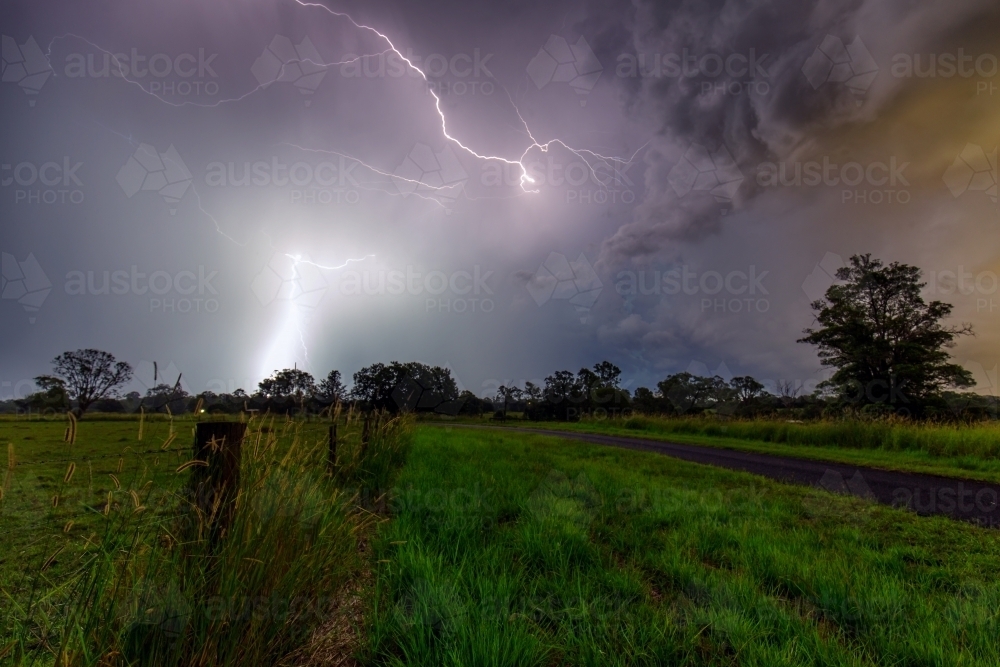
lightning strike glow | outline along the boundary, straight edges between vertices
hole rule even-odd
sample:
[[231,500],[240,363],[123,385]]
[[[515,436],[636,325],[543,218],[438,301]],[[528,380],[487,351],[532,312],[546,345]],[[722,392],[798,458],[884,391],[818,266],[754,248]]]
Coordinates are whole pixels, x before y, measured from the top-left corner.
[[286,254],[286,256],[292,259],[297,266],[300,263],[311,265],[324,270],[336,270],[344,268],[350,264],[360,262],[370,258],[374,258],[376,254],[369,254],[359,258],[349,258],[342,264],[334,266],[326,266],[304,259],[299,255]]
[[[79,35],[69,33],[53,38],[47,48],[46,57],[50,57],[53,44],[59,40],[73,38],[80,40],[110,57],[118,68],[118,74],[123,80],[163,103],[173,107],[190,106],[211,108],[243,100],[281,79],[286,67],[299,63],[306,63],[325,68],[352,63],[364,58],[383,55],[391,51],[429,85],[428,75],[401,52],[386,34],[370,26],[358,23],[348,14],[336,11],[318,3],[294,0],[301,7],[321,9],[336,17],[345,19],[358,29],[377,35],[388,47],[380,52],[358,56],[349,60],[329,63],[317,63],[308,59],[283,61],[280,72],[274,81],[262,83],[240,96],[207,103],[193,101],[173,102],[145,88],[141,83],[126,76],[124,66],[113,53]],[[534,148],[546,154],[552,146],[560,146],[582,160],[587,166],[592,176],[597,177],[595,164],[614,162],[629,165],[648,144],[644,144],[627,159],[602,155],[588,149],[574,148],[559,138],[541,142],[535,137],[516,104],[504,86],[498,82],[519,119],[530,142],[517,159],[480,153],[449,133],[447,119],[441,107],[441,99],[430,85],[426,88],[434,100],[434,108],[440,120],[441,131],[444,138],[475,158],[488,161],[498,161],[511,166],[516,165],[520,171],[519,185],[522,193],[537,193],[541,190],[529,188],[537,182],[528,172],[525,161]],[[287,363],[290,352],[287,345],[294,331],[298,333],[298,339],[307,365],[309,354],[304,332],[302,308],[288,299],[288,307],[268,348],[262,359],[262,378],[277,364]],[[335,151],[327,151],[296,146],[299,150],[330,153],[354,160],[372,172],[393,179],[398,179],[428,189],[450,193],[461,188],[462,183],[436,186],[387,172],[354,157]],[[375,256],[371,253],[360,258],[350,258],[338,265],[326,266],[304,259],[298,254],[286,254],[297,268],[299,264],[308,264],[323,270],[337,270]],[[203,206],[200,195],[192,183],[199,210],[211,219],[218,233],[238,245],[244,245],[225,232],[217,219]],[[443,207],[443,203],[435,197],[412,192],[421,198],[432,201]],[[131,137],[115,132],[132,145],[137,144]],[[299,279],[296,267],[293,280]],[[394,194],[385,190],[378,191]]]

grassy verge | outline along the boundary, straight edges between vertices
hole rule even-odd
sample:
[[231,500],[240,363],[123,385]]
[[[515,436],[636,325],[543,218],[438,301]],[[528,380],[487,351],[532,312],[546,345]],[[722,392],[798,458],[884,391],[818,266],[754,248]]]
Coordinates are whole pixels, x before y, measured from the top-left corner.
[[163,431],[145,427],[140,441],[136,421],[81,421],[77,444],[61,443],[63,424],[4,422],[0,436],[18,440],[6,475],[4,499],[0,502],[0,530],[11,539],[0,554],[0,662],[21,665],[274,665],[306,653],[365,564],[358,546],[377,518],[359,499],[376,499],[390,486],[407,452],[410,428],[407,420],[383,420],[362,446],[357,422],[341,432],[337,474],[326,473],[326,425],[279,418],[251,421],[243,450],[240,482],[231,525],[222,537],[212,537],[211,522],[191,501],[185,490],[190,468],[192,422],[161,422]]
[[367,627],[367,661],[379,665],[964,665],[1000,665],[1000,587],[994,574],[1000,566],[1000,534],[940,518],[922,518],[887,507],[650,454],[519,433],[421,427],[394,499],[395,520],[381,525],[376,543],[376,594]]
[[[1000,425],[955,426],[860,422],[824,422],[801,424],[765,421],[720,421],[715,419],[630,417],[601,420],[584,420],[577,422],[508,422],[506,426],[617,435],[725,448],[878,468],[1000,483]],[[489,422],[490,426],[501,424]]]

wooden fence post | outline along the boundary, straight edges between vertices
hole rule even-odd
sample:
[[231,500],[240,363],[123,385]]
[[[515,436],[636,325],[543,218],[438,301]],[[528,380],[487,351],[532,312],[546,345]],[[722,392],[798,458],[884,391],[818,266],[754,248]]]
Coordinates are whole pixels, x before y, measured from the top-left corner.
[[196,466],[192,468],[191,487],[197,507],[209,518],[212,538],[215,539],[229,529],[233,516],[234,504],[240,481],[241,452],[247,424],[238,422],[201,422],[196,424],[194,451],[195,459],[207,462],[208,466]]

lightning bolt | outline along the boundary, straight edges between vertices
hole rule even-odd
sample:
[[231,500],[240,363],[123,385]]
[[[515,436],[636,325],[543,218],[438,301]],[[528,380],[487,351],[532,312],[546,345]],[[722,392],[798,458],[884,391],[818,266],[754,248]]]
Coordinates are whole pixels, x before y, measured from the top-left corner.
[[[298,274],[297,268],[299,264],[308,264],[323,270],[337,270],[342,269],[353,263],[361,262],[367,259],[375,257],[375,254],[368,254],[360,258],[348,258],[342,264],[331,266],[327,266],[304,259],[299,255],[294,255],[286,253],[285,255],[293,260],[293,266],[296,267],[296,277]],[[299,334],[300,343],[303,349],[304,359],[308,365],[309,360],[309,354],[308,347],[305,340],[305,334],[302,328],[299,319],[295,317],[294,321]]]
[[[447,118],[442,108],[440,96],[435,92],[427,74],[397,48],[389,36],[375,28],[358,22],[348,14],[336,11],[320,3],[294,0],[300,7],[320,9],[335,17],[346,20],[359,30],[369,32],[386,44],[387,48],[377,53],[358,56],[349,60],[330,63],[317,63],[307,59],[285,61],[276,80],[262,83],[240,96],[207,103],[193,101],[173,102],[145,88],[141,83],[126,76],[123,65],[114,54],[83,37],[69,32],[49,42],[46,57],[50,56],[53,44],[58,40],[72,37],[79,39],[112,58],[122,79],[165,104],[176,107],[184,106],[213,107],[241,101],[265,88],[279,79],[289,65],[297,63],[308,63],[325,68],[352,63],[364,58],[383,55],[392,52],[423,79],[433,100],[443,137],[467,154],[484,161],[496,161],[520,169],[519,186],[523,194],[540,192],[525,165],[525,161],[534,149],[546,154],[553,146],[559,146],[581,159],[598,182],[595,165],[611,162],[629,165],[649,143],[641,145],[628,159],[604,155],[588,149],[576,148],[557,138],[542,142],[535,136],[507,89],[489,73],[506,95],[520,122],[529,141],[517,158],[481,153],[450,133]],[[435,186],[387,172],[354,157],[334,151],[324,151],[354,160],[376,174],[405,181],[434,190],[450,192],[462,184]],[[303,259],[300,255],[286,254],[296,264],[307,263],[323,270],[337,270],[374,256],[370,254],[360,258],[351,258],[339,265],[326,266]],[[293,303],[283,329],[289,324],[294,324],[307,361],[309,348]],[[200,210],[213,221],[218,233],[239,245],[243,245],[224,232],[218,220],[203,207],[198,189],[192,187]],[[414,193],[425,199],[444,205],[436,198]],[[135,141],[129,136],[127,139],[131,145]],[[297,147],[303,150],[320,150]],[[271,350],[278,344],[276,339]]]
[[[447,118],[441,106],[441,98],[435,91],[426,72],[403,54],[386,34],[375,28],[358,22],[349,14],[334,10],[320,3],[294,0],[300,7],[320,9],[332,16],[346,20],[357,29],[371,33],[386,44],[387,48],[376,53],[360,55],[350,59],[327,63],[313,61],[309,59],[293,59],[283,62],[276,80],[260,84],[242,95],[208,103],[202,103],[190,100],[173,102],[147,89],[139,82],[126,76],[124,67],[115,54],[75,33],[68,33],[51,39],[45,57],[50,58],[52,47],[56,41],[71,38],[79,39],[110,57],[118,68],[118,74],[123,80],[163,103],[173,107],[192,106],[210,108],[240,101],[262,90],[280,79],[289,65],[307,63],[324,68],[349,64],[368,57],[376,57],[392,52],[428,84],[427,91],[433,97],[435,110],[440,121],[441,132],[445,139],[476,159],[501,162],[518,168],[520,172],[519,185],[523,193],[537,193],[541,191],[531,187],[535,182],[524,163],[531,151],[537,149],[545,154],[553,146],[559,146],[581,159],[598,182],[595,164],[613,162],[629,165],[648,144],[644,143],[628,158],[604,155],[588,149],[576,148],[557,138],[543,142],[535,137],[508,90],[487,71],[489,75],[503,91],[518,117],[530,142],[516,159],[507,157],[480,153],[449,132]],[[332,151],[327,152],[353,159],[374,173],[437,190],[449,190],[461,186],[454,184],[435,187],[418,180],[405,178],[382,170],[355,157]],[[212,219],[218,231],[224,235],[217,220],[202,207],[199,196],[199,208]],[[423,198],[444,206],[435,198],[413,193]]]
[[286,254],[284,255],[291,258],[296,266],[300,263],[312,265],[323,270],[336,270],[344,268],[352,263],[361,262],[367,259],[375,257],[375,254],[368,254],[360,258],[349,258],[342,264],[334,266],[325,266],[302,258],[301,255]]
[[[589,155],[604,161],[612,160],[629,164],[648,143],[639,148],[628,161],[615,157],[602,155],[590,150],[573,148],[561,140],[555,139],[542,143],[534,137],[529,127],[506,88],[497,82],[504,91],[523,126],[531,142],[524,150],[518,159],[512,159],[501,156],[482,154],[471,148],[449,133],[446,117],[441,107],[441,99],[429,84],[427,89],[434,100],[435,109],[440,120],[442,134],[449,141],[476,158],[489,161],[499,161],[512,166],[516,165],[521,169],[520,184],[522,191],[538,193],[537,189],[528,190],[526,184],[535,184],[535,180],[530,176],[524,162],[530,151],[536,148],[546,153],[552,145],[559,145],[583,160],[588,167],[592,175],[596,176],[595,168],[585,156]],[[373,27],[359,23],[348,14],[336,11],[323,4],[301,0],[293,0],[302,7],[321,9],[334,16],[345,19],[357,28],[375,34],[389,46],[383,53],[391,51],[396,55],[423,79],[425,83],[431,84],[427,74],[401,52],[387,35]],[[374,170],[370,165],[364,165]]]
[[[287,341],[290,329],[294,328],[298,335],[298,342],[301,347],[305,364],[309,365],[309,351],[303,326],[305,310],[295,303],[294,299],[288,299],[287,309],[283,316],[277,332],[268,348],[264,358],[262,369],[269,368],[274,365],[272,358],[280,353],[279,347],[283,341]],[[280,253],[284,256],[292,260],[294,273],[291,280],[296,281],[300,279],[298,267],[303,264],[312,266],[324,271],[333,271],[343,269],[353,263],[363,262],[367,259],[375,257],[375,254],[368,254],[358,258],[349,258],[340,264],[332,265],[325,265],[303,258],[300,254]]]

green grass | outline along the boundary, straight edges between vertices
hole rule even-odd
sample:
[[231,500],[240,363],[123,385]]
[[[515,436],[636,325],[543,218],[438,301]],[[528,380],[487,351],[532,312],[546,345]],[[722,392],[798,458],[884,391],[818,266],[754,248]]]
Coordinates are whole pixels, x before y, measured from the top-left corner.
[[[367,604],[360,660],[372,665],[1000,665],[1000,533],[941,518],[924,518],[857,499],[640,452],[514,432],[423,426],[407,458],[407,427],[379,431],[366,454],[359,449],[357,423],[342,431],[341,470],[333,480],[322,473],[327,423],[295,421],[259,424],[244,455],[244,490],[234,529],[220,549],[203,540],[178,494],[187,477],[175,469],[189,458],[193,420],[149,420],[139,442],[137,421],[90,419],[81,422],[75,445],[62,442],[65,423],[0,420],[0,445],[13,444],[15,462],[0,507],[0,663],[53,665],[61,653],[73,664],[222,665],[286,665],[330,619],[328,605],[365,567],[375,567],[371,585],[360,592]],[[927,456],[932,466],[948,458],[918,448],[812,447],[793,440],[822,430],[787,430],[784,443],[718,438],[717,423],[703,421],[704,432],[655,431],[660,423],[549,425],[718,444],[804,456],[883,457],[896,468],[905,457]],[[369,553],[358,555],[358,541],[378,521]],[[387,508],[376,502],[395,483]],[[386,512],[391,521],[377,520],[370,511]],[[750,425],[735,435],[760,434]]]
[[[54,550],[54,541],[67,537],[78,538],[72,542],[82,543],[82,538],[96,531],[102,522],[87,508],[103,506],[109,491],[117,490],[112,475],[126,488],[139,488],[149,480],[159,489],[174,490],[186,479],[173,472],[180,464],[191,458],[194,422],[190,420],[147,419],[143,426],[143,440],[138,439],[139,421],[92,419],[79,422],[77,442],[71,445],[63,441],[67,422],[63,420],[26,420],[0,419],[0,481],[5,495],[0,510],[0,530],[4,548],[0,550],[0,586],[11,587],[11,576],[19,576],[26,566],[41,564]],[[65,552],[50,566],[54,573],[59,573],[71,554]],[[76,466],[70,482],[63,482],[71,463]],[[162,449],[172,429],[177,434],[166,450]],[[52,506],[56,494],[59,502]]]
[[[140,488],[148,482],[161,493],[177,491],[188,479],[174,472],[179,465],[192,458],[193,431],[197,420],[190,417],[169,419],[161,415],[145,416],[139,440],[139,422],[135,415],[126,420],[120,415],[88,415],[78,426],[77,440],[73,445],[64,442],[66,419],[40,420],[0,419],[0,486],[5,492],[0,509],[0,530],[4,548],[0,550],[0,585],[10,585],[10,575],[23,572],[25,563],[43,563],[53,551],[53,541],[68,536],[79,542],[104,524],[91,509],[103,507],[109,492],[118,490],[115,477],[123,488]],[[278,448],[284,452],[296,437],[303,441],[316,442],[325,438],[328,424],[320,422],[296,422],[295,428],[289,428],[279,420],[274,430]],[[49,567],[58,572],[69,554],[65,552]],[[71,463],[75,466],[72,481],[63,482]],[[175,438],[163,449],[172,432]],[[10,451],[13,455],[14,468],[10,467]],[[53,498],[58,494],[58,503],[53,507]],[[73,526],[63,533],[70,520]]]
[[884,506],[647,453],[511,432],[421,427],[394,499],[395,519],[380,526],[376,543],[376,592],[366,627],[368,664],[389,665],[1000,665],[1000,582],[1000,534],[943,518],[923,518]]
[[358,423],[342,429],[336,475],[326,473],[326,424],[277,417],[251,422],[243,449],[240,483],[231,526],[218,540],[208,528],[211,520],[185,493],[190,470],[178,465],[191,459],[192,421],[146,423],[142,441],[138,441],[138,422],[89,420],[80,423],[77,444],[62,443],[62,424],[4,422],[0,437],[19,439],[0,510],[0,529],[6,538],[0,566],[0,664],[35,665],[274,665],[303,649],[330,618],[345,588],[366,566],[357,541],[370,531],[376,515],[358,503],[380,497],[390,486],[405,457],[411,430],[407,419],[383,420],[373,427],[367,445],[361,446]]
[[768,420],[721,420],[714,418],[667,418],[635,416],[626,418],[590,419],[574,422],[508,422],[507,426],[618,435],[718,447],[901,471],[932,474],[1000,483],[1000,424],[990,422],[969,426],[958,426],[896,422],[836,421],[797,423]]

